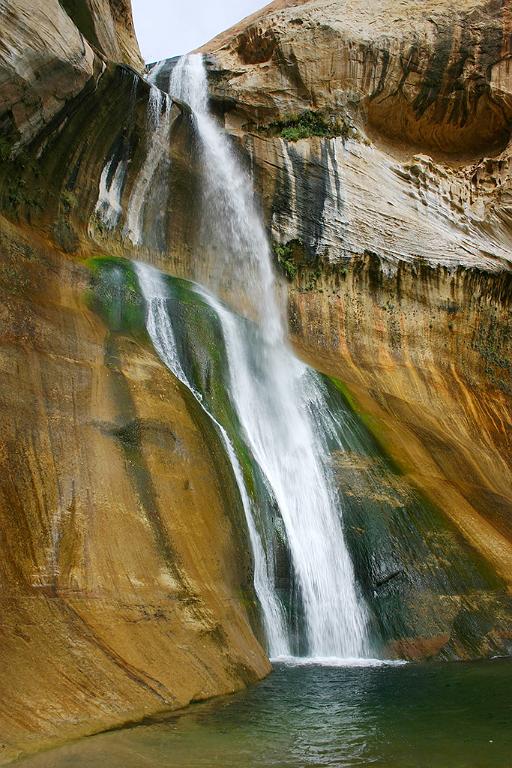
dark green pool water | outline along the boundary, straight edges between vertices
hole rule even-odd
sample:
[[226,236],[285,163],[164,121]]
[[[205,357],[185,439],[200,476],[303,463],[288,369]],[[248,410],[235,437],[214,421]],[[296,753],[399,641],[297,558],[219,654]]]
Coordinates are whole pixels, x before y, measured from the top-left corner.
[[264,682],[239,695],[191,707],[182,715],[128,729],[103,734],[20,763],[28,768],[222,768],[257,768],[268,766],[283,768],[377,766],[392,768],[510,768],[512,764],[512,660],[497,660],[483,663],[419,665],[372,668],[280,667]]

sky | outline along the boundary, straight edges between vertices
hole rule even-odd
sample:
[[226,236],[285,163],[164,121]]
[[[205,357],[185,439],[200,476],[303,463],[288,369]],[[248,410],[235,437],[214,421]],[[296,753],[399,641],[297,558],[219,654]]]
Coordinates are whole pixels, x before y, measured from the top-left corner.
[[147,63],[187,53],[207,42],[216,35],[267,4],[270,0],[132,0],[133,14],[136,31],[143,57]]

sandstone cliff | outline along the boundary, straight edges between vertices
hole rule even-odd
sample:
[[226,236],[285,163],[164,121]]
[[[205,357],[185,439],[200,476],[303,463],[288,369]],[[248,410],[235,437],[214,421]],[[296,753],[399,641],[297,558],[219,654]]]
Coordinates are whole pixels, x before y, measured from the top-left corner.
[[[144,335],[105,321],[92,306],[90,257],[119,256],[148,260],[177,275],[200,278],[206,269],[196,224],[199,179],[193,129],[185,105],[168,105],[140,74],[140,59],[126,2],[27,2],[1,4],[0,89],[0,234],[2,297],[2,501],[3,654],[0,662],[2,758],[237,688],[267,673],[269,666],[259,643],[249,556],[236,491],[221,449],[203,416],[159,362]],[[437,508],[415,537],[437,537],[437,560],[487,563],[490,575],[434,584],[427,609],[413,612],[426,590],[403,530],[391,529],[387,546],[408,560],[413,585],[406,599],[410,616],[401,634],[391,627],[387,652],[410,657],[460,657],[506,652],[512,636],[511,333],[511,11],[507,2],[387,1],[279,0],[206,46],[214,106],[250,166],[289,296],[290,331],[301,355],[343,382],[346,398],[401,471],[402,496],[418,488]],[[339,468],[365,508],[372,492],[357,486],[352,466]],[[167,90],[172,60],[153,70],[152,81]],[[374,543],[355,543],[367,558],[383,544],[378,535]],[[389,606],[402,604],[404,595],[390,582]],[[438,521],[438,513],[455,525],[448,535]]]
[[61,4],[56,0],[48,2],[27,2],[21,0],[15,3],[3,3],[0,9],[0,19],[2,27],[2,46],[0,50],[0,115],[3,137],[17,146],[26,144],[65,107],[70,100],[98,81],[106,67],[106,61],[124,62],[142,71],[143,65],[134,35],[130,5],[122,0],[96,2],[92,0],[70,0]]
[[254,633],[260,633],[252,585],[252,567],[237,488],[217,435],[196,403],[159,361],[143,333],[135,337],[101,319],[91,304],[91,271],[86,258],[99,252],[87,236],[88,216],[96,204],[101,173],[118,130],[133,117],[145,132],[149,85],[127,64],[140,65],[127,3],[20,3],[0,4],[0,96],[1,154],[0,277],[2,300],[0,331],[1,388],[0,485],[2,611],[0,677],[0,761],[69,739],[238,689],[268,673],[270,665]]

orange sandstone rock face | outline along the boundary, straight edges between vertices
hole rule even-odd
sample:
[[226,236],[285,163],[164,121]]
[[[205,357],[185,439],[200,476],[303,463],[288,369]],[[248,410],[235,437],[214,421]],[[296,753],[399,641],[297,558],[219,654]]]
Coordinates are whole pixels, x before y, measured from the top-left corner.
[[310,0],[302,3],[273,3],[241,24],[204,46],[203,50],[214,54],[220,74],[218,93],[236,99],[237,108],[256,121],[309,107],[335,109],[350,104],[373,130],[390,138],[438,151],[457,154],[495,150],[507,144],[512,109],[509,66],[512,14],[508,2],[465,0],[454,5],[444,0],[429,0],[425,2],[388,0],[372,5],[362,0]]
[[238,496],[221,446],[197,406],[144,343],[108,331],[84,304],[88,274],[46,243],[2,221],[0,277],[3,297],[0,353],[2,376],[0,459],[2,467],[0,484],[2,613],[0,687],[4,694],[0,708],[2,759],[216,695],[232,692],[267,674],[270,666],[250,627],[247,606],[252,605],[251,560],[236,514]]
[[[144,64],[139,49],[135,33],[130,0],[88,0],[84,3],[78,3],[74,0],[63,0],[62,4],[76,24],[91,44],[98,46],[100,51],[108,60],[118,63],[124,63],[129,65],[139,72],[143,72]],[[80,10],[76,11],[78,5]]]
[[508,272],[499,279],[492,274],[461,269],[451,274],[447,269],[400,265],[394,273],[385,274],[376,260],[369,257],[352,265],[344,275],[335,270],[321,275],[310,290],[305,269],[290,294],[289,305],[292,334],[299,351],[320,368],[344,381],[354,396],[356,408],[366,415],[371,429],[402,469],[406,477],[423,492],[454,522],[465,537],[488,560],[505,582],[512,586],[512,434],[512,394],[510,387],[511,278]]

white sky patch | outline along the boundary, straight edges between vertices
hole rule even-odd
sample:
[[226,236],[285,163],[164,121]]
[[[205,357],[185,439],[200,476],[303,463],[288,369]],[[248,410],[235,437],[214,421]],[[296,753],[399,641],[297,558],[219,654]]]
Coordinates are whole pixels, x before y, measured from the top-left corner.
[[147,63],[187,53],[202,45],[237,22],[261,8],[266,4],[265,0],[132,0],[135,27],[142,54]]

